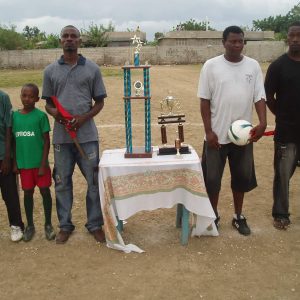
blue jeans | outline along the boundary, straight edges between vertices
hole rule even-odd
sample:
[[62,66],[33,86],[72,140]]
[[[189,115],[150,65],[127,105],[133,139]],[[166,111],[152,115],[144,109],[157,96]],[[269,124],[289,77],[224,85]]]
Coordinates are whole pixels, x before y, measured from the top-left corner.
[[275,142],[274,145],[275,149],[274,158],[274,170],[275,174],[273,184],[273,203],[272,216],[275,218],[288,218],[290,214],[289,213],[289,183],[292,176],[295,170],[298,157],[299,146],[293,143],[283,143]]
[[87,183],[86,205],[87,213],[87,219],[86,228],[91,232],[100,228],[103,224],[103,219],[101,210],[98,183],[99,143],[97,141],[79,144],[89,159],[82,158],[74,143],[59,144],[54,145],[54,163],[53,178],[55,182],[56,203],[57,213],[60,224],[60,229],[66,231],[73,231],[75,227],[72,222],[72,216],[71,211],[73,203],[73,184],[72,177],[76,162]]

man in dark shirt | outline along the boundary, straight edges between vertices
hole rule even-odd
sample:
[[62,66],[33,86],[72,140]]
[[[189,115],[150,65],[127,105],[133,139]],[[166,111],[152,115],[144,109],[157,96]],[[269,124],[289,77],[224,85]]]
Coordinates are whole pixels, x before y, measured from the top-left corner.
[[11,240],[14,242],[20,241],[22,239],[24,226],[22,219],[18,192],[16,182],[16,174],[12,172],[11,140],[10,120],[11,116],[11,110],[12,108],[9,96],[7,94],[0,90],[0,188],[2,197],[5,203],[8,215],[9,222],[11,229]]
[[295,170],[300,152],[300,63],[300,22],[295,22],[289,26],[287,39],[288,47],[288,52],[281,56],[270,65],[266,74],[265,85],[267,101],[267,105],[276,118],[276,124],[274,140],[275,147],[274,162],[274,169],[275,173],[273,185],[273,197],[274,201],[273,206],[272,215],[274,219],[274,227],[280,229],[286,229],[290,225],[289,200],[289,182]]

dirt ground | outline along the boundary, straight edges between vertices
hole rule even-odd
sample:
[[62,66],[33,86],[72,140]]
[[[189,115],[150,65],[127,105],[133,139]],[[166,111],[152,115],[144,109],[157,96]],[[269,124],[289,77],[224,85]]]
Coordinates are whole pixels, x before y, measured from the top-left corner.
[[[221,218],[220,237],[212,237],[190,238],[188,246],[184,247],[179,242],[180,230],[175,228],[175,209],[162,209],[150,212],[141,212],[127,220],[123,236],[126,242],[134,243],[146,251],[142,254],[133,253],[129,254],[109,249],[104,245],[98,245],[85,229],[86,214],[84,201],[86,186],[77,168],[75,172],[73,219],[76,230],[66,245],[59,245],[45,240],[43,232],[43,213],[40,196],[36,190],[34,215],[37,233],[30,243],[20,242],[16,244],[10,241],[4,202],[0,200],[0,300],[24,299],[46,299],[189,299],[300,299],[300,168],[297,169],[291,183],[290,192],[291,227],[286,231],[280,231],[273,228],[271,215],[273,170],[272,166],[273,154],[273,143],[271,137],[264,137],[255,146],[255,162],[259,187],[245,196],[244,212],[247,217],[252,233],[249,237],[240,236],[231,226],[233,208],[229,182],[229,173],[227,167],[224,176],[219,207]],[[157,124],[157,117],[160,112],[160,101],[170,94],[180,99],[187,121],[184,126],[186,142],[192,145],[200,156],[203,143],[203,127],[199,109],[199,102],[196,96],[199,72],[199,66],[154,66],[150,69],[152,102],[152,145],[160,145],[160,130]],[[101,150],[125,147],[125,139],[123,101],[123,77],[106,77],[105,82],[109,96],[101,113],[96,119],[101,141]],[[141,103],[136,103],[133,109],[133,133],[135,145],[143,145],[144,116]],[[19,88],[4,89],[10,94],[14,106],[19,107]],[[268,123],[271,130],[274,126],[274,117],[268,113]],[[171,141],[175,128],[170,126],[167,131]],[[53,224],[58,225],[54,203],[53,214]],[[142,75],[134,72],[134,78],[142,80]],[[50,161],[53,166],[53,156],[51,152]],[[38,107],[43,108],[43,104],[39,102]]]

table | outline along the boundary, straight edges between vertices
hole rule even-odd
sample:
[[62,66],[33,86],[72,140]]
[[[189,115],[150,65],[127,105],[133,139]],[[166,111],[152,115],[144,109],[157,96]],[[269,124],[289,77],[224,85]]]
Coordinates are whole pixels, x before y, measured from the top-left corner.
[[182,244],[187,244],[189,229],[189,212],[196,214],[196,221],[192,229],[192,236],[209,235],[217,236],[218,232],[214,223],[215,215],[206,193],[202,172],[200,160],[195,150],[191,147],[191,153],[178,156],[174,155],[157,155],[158,151],[158,147],[153,147],[153,158],[124,158],[125,149],[116,149],[104,151],[100,160],[99,167],[99,188],[107,246],[111,248],[129,252],[133,251],[140,252],[144,251],[132,244],[125,245],[120,232],[117,228],[122,229],[120,220],[125,220],[140,211],[147,210],[152,210],[160,208],[170,208],[179,203],[177,222],[178,227],[182,222]]

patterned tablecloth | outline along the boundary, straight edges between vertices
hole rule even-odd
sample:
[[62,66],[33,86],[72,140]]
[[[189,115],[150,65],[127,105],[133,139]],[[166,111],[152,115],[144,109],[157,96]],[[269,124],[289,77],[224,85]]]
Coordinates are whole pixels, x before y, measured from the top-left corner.
[[139,211],[148,210],[152,210],[160,208],[170,208],[179,203],[183,204],[188,210],[196,215],[196,221],[193,225],[192,236],[209,235],[215,236],[219,234],[214,224],[215,215],[208,199],[204,184],[200,160],[194,149],[191,149],[191,154],[180,155],[179,157],[172,155],[157,155],[157,147],[154,147],[153,158],[124,158],[125,149],[119,149],[107,150],[103,152],[99,165],[99,187],[101,204],[104,220],[104,226],[106,237],[108,247],[128,252],[133,251],[140,252],[144,251],[132,244],[125,245],[121,235],[116,228],[117,223],[117,217],[121,220],[125,220]]

